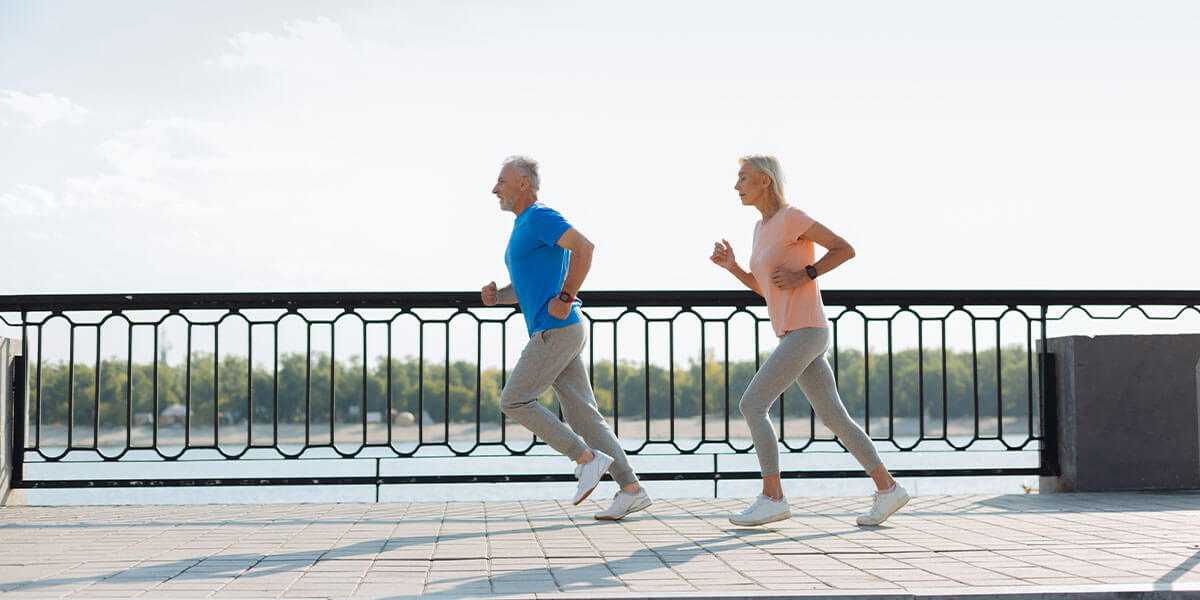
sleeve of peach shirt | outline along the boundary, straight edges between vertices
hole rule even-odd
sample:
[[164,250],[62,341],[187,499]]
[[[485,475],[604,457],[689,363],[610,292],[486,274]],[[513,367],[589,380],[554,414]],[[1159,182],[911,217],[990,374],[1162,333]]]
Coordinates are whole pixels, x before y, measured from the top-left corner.
[[807,232],[816,221],[806,213],[798,209],[792,209],[788,215],[790,218],[787,228],[792,241],[799,239],[803,234]]

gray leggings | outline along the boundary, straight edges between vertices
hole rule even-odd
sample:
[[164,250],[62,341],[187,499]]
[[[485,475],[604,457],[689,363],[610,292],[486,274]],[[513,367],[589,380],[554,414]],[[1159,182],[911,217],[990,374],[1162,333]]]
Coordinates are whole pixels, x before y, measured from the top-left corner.
[[875,470],[882,462],[871,441],[861,427],[851,419],[838,394],[833,373],[823,354],[831,341],[829,328],[804,328],[787,332],[779,341],[779,345],[754,376],[741,399],[739,407],[748,424],[763,476],[780,474],[778,442],[768,411],[778,397],[795,381],[808,399],[816,415],[827,428],[831,430],[868,473]]
[[[502,391],[500,403],[503,413],[519,422],[554,449],[573,460],[590,447],[610,455],[614,461],[609,471],[615,481],[623,486],[637,481],[626,454],[598,409],[581,355],[586,342],[585,324],[581,322],[565,327],[534,332]],[[539,403],[536,398],[552,386],[567,424]]]

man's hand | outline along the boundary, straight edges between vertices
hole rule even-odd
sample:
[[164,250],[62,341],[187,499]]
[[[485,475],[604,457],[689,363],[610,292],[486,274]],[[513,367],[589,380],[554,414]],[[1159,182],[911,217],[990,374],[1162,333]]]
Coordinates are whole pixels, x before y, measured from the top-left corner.
[[772,273],[771,277],[772,285],[781,290],[791,289],[799,286],[811,281],[808,275],[805,271],[793,271],[781,268]]
[[494,306],[499,303],[499,292],[496,283],[493,281],[483,287],[481,294],[482,301],[485,306]]
[[736,263],[733,250],[728,241],[722,239],[720,243],[715,243],[713,253],[710,259],[713,263],[730,271]]
[[548,313],[554,318],[560,320],[566,319],[570,314],[572,303],[566,303],[556,297],[551,299],[548,306]]

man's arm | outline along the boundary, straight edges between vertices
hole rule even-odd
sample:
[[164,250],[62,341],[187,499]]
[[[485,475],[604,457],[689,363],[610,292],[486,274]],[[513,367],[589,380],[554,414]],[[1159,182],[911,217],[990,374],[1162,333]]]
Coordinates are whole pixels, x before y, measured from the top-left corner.
[[481,292],[482,300],[485,306],[493,306],[497,304],[513,304],[517,302],[514,289],[510,283],[502,288],[497,288],[496,283],[493,281],[483,287]]
[[[577,294],[590,269],[594,248],[594,244],[573,227],[564,232],[556,243],[571,252],[568,270],[561,291],[565,292],[573,299]],[[555,319],[566,319],[570,312],[571,304],[558,298],[550,300],[548,311]]]
[[576,296],[590,269],[594,248],[594,244],[573,227],[564,233],[557,241],[557,245],[571,251],[570,261],[568,271],[564,282],[562,291],[566,291],[572,297]]

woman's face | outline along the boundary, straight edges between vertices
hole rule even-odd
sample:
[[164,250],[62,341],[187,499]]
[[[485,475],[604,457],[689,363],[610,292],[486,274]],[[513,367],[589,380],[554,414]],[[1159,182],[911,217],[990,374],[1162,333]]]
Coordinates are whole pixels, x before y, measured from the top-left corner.
[[738,172],[737,181],[734,187],[741,199],[743,205],[756,205],[769,197],[769,177],[763,173],[751,164],[747,162],[742,164]]

